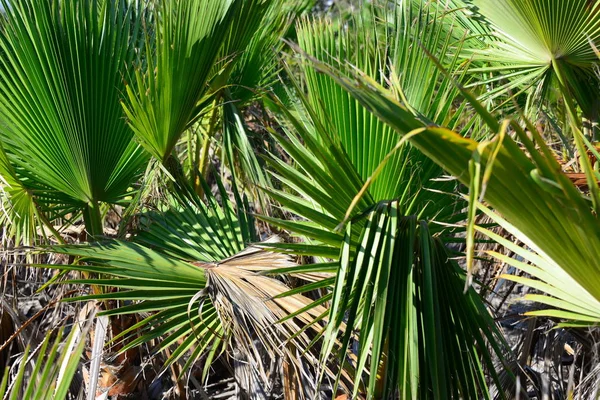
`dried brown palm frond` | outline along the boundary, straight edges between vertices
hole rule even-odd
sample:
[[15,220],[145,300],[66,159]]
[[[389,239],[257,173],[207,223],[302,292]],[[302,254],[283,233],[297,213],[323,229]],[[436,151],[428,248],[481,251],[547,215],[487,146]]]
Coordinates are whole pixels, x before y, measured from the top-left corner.
[[[222,261],[210,263],[198,262],[193,264],[206,270],[207,282],[206,290],[203,295],[208,296],[214,305],[224,326],[226,334],[233,339],[233,350],[228,356],[233,359],[237,376],[243,380],[240,384],[251,398],[262,398],[275,386],[277,376],[281,377],[283,388],[301,398],[306,398],[315,392],[317,384],[313,381],[310,386],[304,377],[310,371],[317,371],[318,357],[311,350],[311,340],[320,333],[321,326],[311,323],[327,311],[323,306],[307,307],[314,302],[309,298],[300,294],[279,297],[284,293],[289,292],[291,288],[276,278],[265,275],[266,271],[292,267],[294,264],[289,256],[282,254],[265,251],[255,246],[251,246],[236,255]],[[294,313],[295,318],[285,318]]]

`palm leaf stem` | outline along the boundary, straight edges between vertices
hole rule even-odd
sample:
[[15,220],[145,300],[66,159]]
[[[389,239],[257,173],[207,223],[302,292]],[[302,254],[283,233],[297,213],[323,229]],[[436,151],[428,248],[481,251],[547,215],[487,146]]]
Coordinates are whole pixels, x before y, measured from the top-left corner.
[[213,108],[208,127],[202,145],[198,162],[198,170],[194,171],[196,176],[194,182],[194,188],[201,198],[202,196],[203,192],[199,174],[203,177],[206,178],[208,172],[209,162],[209,153],[211,141],[215,134],[218,126],[219,107],[217,106],[222,96],[222,92],[220,90],[215,96],[213,103]]

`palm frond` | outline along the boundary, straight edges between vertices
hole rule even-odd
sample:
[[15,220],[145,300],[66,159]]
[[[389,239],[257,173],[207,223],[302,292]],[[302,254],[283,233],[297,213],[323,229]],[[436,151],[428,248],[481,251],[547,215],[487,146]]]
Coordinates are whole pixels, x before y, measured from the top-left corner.
[[488,48],[474,51],[474,62],[481,64],[473,72],[489,72],[492,76],[480,83],[494,87],[486,97],[502,95],[512,92],[512,96],[524,91],[529,95],[528,105],[536,113],[540,105],[552,99],[552,89],[559,89],[562,85],[569,95],[574,97],[588,119],[596,119],[598,112],[598,78],[594,70],[598,60],[590,43],[598,43],[600,39],[600,20],[597,3],[584,0],[512,0],[499,3],[489,0],[476,0],[472,2],[477,8],[479,13],[493,26],[493,35],[487,37]]
[[[323,358],[327,359],[340,336],[340,358],[345,359],[352,348],[356,347],[354,397],[363,389],[368,398],[386,398],[395,392],[401,398],[469,398],[490,397],[484,370],[490,372],[493,382],[500,386],[495,370],[495,357],[502,359],[507,350],[507,345],[481,300],[472,288],[463,294],[465,274],[456,263],[450,260],[443,243],[430,234],[427,222],[403,216],[398,201],[381,205],[364,217],[368,220],[360,235],[359,246],[352,246],[352,228],[348,226],[340,258],[340,265],[331,302],[330,321],[325,336]],[[364,390],[360,382],[364,379]]]
[[[349,364],[340,374],[352,369],[354,376],[354,396],[364,392],[367,396],[387,398],[401,390],[400,397],[455,396],[476,396],[487,391],[481,356],[487,369],[493,370],[493,357],[484,346],[488,340],[501,344],[501,337],[490,318],[483,303],[472,290],[463,297],[464,277],[457,266],[448,260],[443,245],[424,221],[416,234],[416,221],[423,219],[454,223],[461,210],[454,197],[441,189],[454,187],[452,180],[431,182],[431,178],[440,178],[441,171],[374,116],[330,77],[304,64],[303,69],[308,94],[295,114],[274,100],[270,107],[283,115],[287,137],[275,137],[293,162],[292,166],[280,160],[271,160],[275,178],[292,191],[268,189],[269,194],[287,211],[303,217],[307,222],[260,217],[305,239],[305,244],[268,245],[278,250],[335,259],[337,268],[336,282],[325,278],[302,289],[330,288],[332,293],[327,334],[321,361],[326,364],[335,348],[342,364]],[[398,33],[398,59],[411,61],[416,67],[415,75],[404,76],[397,92],[413,119],[423,124],[449,113],[437,107],[457,98],[458,91],[433,63],[419,62],[422,50],[413,44],[419,28],[413,17],[394,15],[392,27],[378,23],[379,9],[347,23],[359,26],[355,31],[327,20],[303,21],[298,30],[299,49],[317,64],[325,61],[350,74],[357,68],[365,68],[371,82],[386,85],[399,82],[388,82],[387,55],[394,48],[386,41],[391,32]],[[433,32],[428,43],[434,52],[448,47],[439,40],[449,27],[427,25]],[[463,355],[453,363],[419,361],[450,353]],[[441,336],[418,333],[426,324],[431,332],[438,330],[451,340],[442,343]],[[430,85],[418,87],[419,72],[432,77]],[[434,11],[421,10],[419,17],[423,23],[436,15]],[[460,315],[449,313],[449,304],[459,305],[464,312]],[[435,283],[421,281],[426,273],[437,276]],[[432,317],[438,312],[451,316],[441,328],[442,317]],[[413,221],[415,233],[407,234],[407,221]],[[498,345],[492,353],[502,355],[505,349]],[[338,230],[349,219],[345,236]],[[355,344],[359,347],[357,355],[347,350]],[[324,272],[331,272],[331,264],[321,264]],[[421,128],[415,124],[414,136],[419,137]],[[379,171],[386,160],[387,175]],[[440,225],[430,224],[440,236]],[[412,302],[413,294],[423,300]],[[345,58],[354,65],[343,64]],[[422,249],[426,245],[436,250]],[[437,289],[445,294],[438,297]]]
[[[349,72],[356,68],[366,72],[374,80],[385,86],[394,83],[395,95],[417,115],[425,120],[453,123],[458,121],[463,110],[456,102],[459,92],[428,57],[423,57],[422,47],[434,54],[440,54],[448,68],[455,69],[459,58],[445,56],[453,46],[454,55],[460,52],[461,40],[452,41],[452,23],[446,23],[438,16],[446,10],[440,6],[416,6],[411,2],[403,3],[389,11],[385,4],[376,3],[365,7],[363,16],[350,19],[347,26],[327,20],[305,21],[297,27],[299,48],[308,56]],[[426,182],[427,187],[443,191],[452,190],[451,184],[427,182],[441,174],[441,170],[419,152],[407,144],[399,146],[392,130],[369,112],[330,78],[305,65],[303,71],[308,91],[308,102],[323,128],[325,134],[330,134],[334,143],[339,141],[364,183],[377,171],[377,178],[370,183],[369,191],[377,201],[403,197],[406,205],[415,197],[423,194],[424,200],[415,199],[415,209],[422,209],[433,196],[432,192],[425,194],[418,189]],[[393,64],[409,66],[398,76],[394,75]],[[444,121],[451,109],[455,112],[453,119]]]
[[551,258],[547,255],[533,242],[515,227],[499,215],[481,204],[479,207],[495,222],[520,241],[526,244],[527,248],[518,245],[485,228],[477,227],[477,230],[513,252],[519,259],[510,257],[494,251],[486,252],[493,258],[526,273],[532,277],[523,277],[510,274],[504,274],[498,277],[522,284],[538,290],[544,294],[526,294],[522,300],[536,302],[545,306],[541,309],[525,313],[531,316],[545,316],[562,320],[559,326],[570,326],[592,325],[600,323],[600,301],[586,290]]
[[135,84],[127,86],[128,101],[123,104],[130,125],[143,147],[158,160],[166,163],[180,137],[202,110],[197,109],[207,92],[210,74],[236,11],[242,2],[237,0],[215,1],[168,1],[163,0],[157,8],[157,14],[154,19],[153,34],[148,41],[146,53],[148,58],[145,70],[138,69],[135,74]]
[[[528,131],[533,133],[533,141],[517,123],[510,122],[510,127],[528,151],[528,155],[508,136],[501,140],[497,138],[495,146],[485,146],[481,155],[482,167],[492,172],[485,184],[485,200],[507,220],[596,299],[600,299],[599,283],[600,235],[600,224],[591,210],[591,205],[560,170],[558,163],[534,127],[528,126]],[[364,74],[360,74],[360,80],[346,77],[324,64],[313,62],[318,69],[330,75],[364,105],[394,128],[400,137],[425,126],[387,92]],[[462,137],[456,133],[443,127],[428,126],[421,134],[410,137],[410,142],[466,185],[470,185],[469,163],[478,146],[476,141]],[[500,132],[500,125],[473,96],[464,91],[472,106],[488,125],[491,131]],[[488,165],[492,152],[496,153],[492,164]]]
[[[301,388],[303,376],[316,368],[302,365],[315,365],[319,359],[307,351],[312,338],[301,328],[325,310],[320,306],[306,307],[314,301],[300,294],[282,298],[277,297],[291,288],[267,273],[294,266],[288,256],[268,252],[248,244],[257,239],[252,219],[246,215],[247,202],[238,196],[238,207],[228,200],[225,190],[221,184],[222,206],[208,189],[206,204],[191,194],[175,197],[159,212],[148,213],[141,218],[142,229],[135,237],[135,242],[107,241],[88,245],[47,247],[49,251],[78,257],[80,261],[77,265],[53,265],[48,267],[100,274],[101,278],[74,280],[70,283],[111,287],[119,291],[80,297],[73,300],[108,299],[124,302],[120,307],[103,313],[109,316],[138,313],[144,316],[141,321],[112,339],[116,341],[127,338],[121,351],[156,340],[155,351],[174,348],[165,366],[182,361],[184,373],[201,358],[207,375],[212,359],[224,355],[234,364],[237,354],[253,365],[257,373],[241,384],[243,389],[251,393],[271,390],[275,377],[283,377],[281,367],[285,364],[294,385]],[[282,321],[292,313],[296,318]],[[271,371],[268,365],[280,365]],[[261,357],[267,352],[268,360]]]
[[3,55],[0,65],[0,77],[3,83],[0,92],[0,116],[3,127],[0,137],[9,162],[18,173],[24,186],[36,195],[35,190],[40,189],[39,201],[48,203],[55,211],[70,208],[97,208],[97,202],[116,203],[128,195],[147,158],[141,150],[132,140],[133,134],[125,122],[119,102],[124,86],[123,81],[128,79],[127,66],[134,62],[140,38],[140,20],[135,17],[140,12],[124,2],[62,1],[40,2],[22,0],[3,4],[5,11],[2,17],[3,28],[0,37],[0,45]]

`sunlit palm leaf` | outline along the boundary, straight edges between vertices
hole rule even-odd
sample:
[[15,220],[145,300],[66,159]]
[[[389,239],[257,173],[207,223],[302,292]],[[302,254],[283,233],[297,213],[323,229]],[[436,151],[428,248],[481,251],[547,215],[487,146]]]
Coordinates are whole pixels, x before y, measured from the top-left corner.
[[[352,163],[363,180],[371,176],[381,161],[396,145],[395,135],[388,127],[369,113],[335,84],[328,76],[316,73],[312,68],[305,68],[304,72],[307,85],[310,103],[326,131],[331,131],[332,140],[341,142]],[[359,68],[367,70],[377,79],[385,61],[374,29],[370,32],[369,27],[360,25],[350,28],[337,27],[330,21],[310,21],[306,20],[298,27],[298,45],[310,55],[324,61],[347,60]],[[370,191],[378,200],[394,198],[406,187],[404,179],[388,179],[392,176],[403,177],[402,171],[405,166],[406,153],[410,150],[406,147],[389,161],[380,174],[380,178],[371,185]]]
[[562,326],[575,324],[575,326],[600,324],[600,301],[589,293],[564,270],[538,248],[538,246],[499,215],[481,205],[483,211],[508,232],[520,241],[526,244],[529,249],[519,246],[487,229],[477,226],[477,230],[513,252],[519,259],[509,257],[497,252],[489,251],[488,254],[499,261],[514,267],[530,275],[533,278],[528,278],[504,273],[501,278],[524,284],[538,290],[545,294],[528,294],[524,296],[523,300],[536,302],[545,305],[543,309],[527,312],[526,315],[546,316],[563,319]]
[[[423,56],[422,47],[443,58],[448,68],[455,69],[462,44],[461,39],[452,39],[453,23],[439,17],[447,10],[440,5],[418,5],[410,1],[398,5],[389,11],[384,2],[365,7],[362,16],[351,19],[346,26],[326,20],[306,22],[298,27],[299,48],[308,55],[347,71],[357,68],[367,72],[371,78],[383,85],[390,85],[390,72],[399,72],[398,76],[392,74],[396,97],[400,99],[418,116],[441,123],[456,124],[463,110],[457,98],[459,92],[429,58]],[[404,205],[415,199],[414,208],[422,210],[435,196],[431,193],[419,193],[422,185],[439,190],[452,190],[452,184],[426,182],[441,175],[441,170],[419,152],[407,144],[397,147],[398,142],[390,128],[373,116],[354,99],[346,93],[329,77],[306,66],[303,70],[306,80],[310,105],[319,118],[324,130],[330,134],[334,142],[339,141],[364,182],[385,162],[369,189],[375,200],[381,200],[404,197]],[[403,71],[394,71],[395,66],[404,66]],[[456,56],[446,57],[452,51]]]
[[118,202],[127,194],[131,185],[139,175],[146,158],[132,139],[133,134],[125,122],[119,102],[127,75],[126,69],[136,58],[135,48],[139,46],[140,28],[139,11],[123,2],[61,1],[40,2],[21,0],[4,3],[3,26],[0,42],[3,55],[0,65],[0,115],[3,127],[0,137],[11,164],[17,169],[26,188],[34,190],[41,186],[48,188],[45,195],[39,197],[57,208],[90,206],[93,210],[98,202]]
[[[488,80],[483,82],[495,88],[488,95],[500,95],[512,91],[513,95],[525,90],[531,95],[530,106],[535,109],[539,108],[540,100],[548,100],[551,94],[549,89],[556,88],[558,81],[565,87],[569,95],[574,97],[588,118],[596,118],[598,111],[598,78],[594,70],[597,60],[590,43],[598,43],[600,39],[600,19],[599,6],[596,1],[578,0],[510,0],[499,3],[491,0],[474,0],[477,9],[491,24],[494,29],[494,35],[488,39],[488,49],[475,52],[474,62],[483,62],[488,64],[473,71],[488,72],[494,75]],[[507,79],[509,83],[499,83]]]
[[[308,98],[303,100],[304,113],[300,110],[304,124],[281,105],[272,104],[286,119],[299,138],[290,133],[289,141],[279,140],[281,145],[300,167],[300,172],[280,161],[274,161],[276,176],[283,184],[302,194],[303,200],[284,192],[270,191],[274,198],[296,213],[330,230],[344,220],[347,211],[364,184],[381,165],[381,170],[355,208],[361,211],[381,200],[401,198],[405,213],[417,213],[441,219],[447,218],[456,211],[453,200],[445,195],[422,189],[422,185],[439,190],[452,190],[453,182],[430,182],[440,176],[441,170],[408,144],[399,146],[395,134],[346,93],[329,77],[317,73],[306,65],[303,71],[308,89]],[[416,62],[424,57],[413,41],[420,25],[414,26],[410,12],[403,14],[402,9],[392,16],[392,27],[379,22],[374,9],[366,14],[365,21],[358,18],[350,22],[365,29],[350,30],[326,20],[306,21],[299,25],[298,36],[301,49],[312,57],[330,62],[346,70],[351,71],[339,60],[348,59],[357,66],[366,68],[373,79],[384,82],[387,52],[392,52],[399,58],[420,65],[414,71],[402,77],[403,91],[418,108],[415,113],[436,119],[439,114],[438,106],[456,97],[456,92],[434,67],[434,63]],[[437,52],[441,35],[448,27],[441,25],[427,30],[431,51]],[[308,232],[307,227],[301,228],[296,221],[282,221],[288,229],[294,224],[300,232]],[[425,21],[435,15],[422,10],[419,18]],[[428,85],[418,84],[417,76],[428,76]],[[331,239],[331,232],[325,243],[339,242],[339,238]],[[443,86],[436,90],[438,80]],[[396,38],[391,41],[385,34]]]
[[169,1],[163,0],[158,7],[153,28],[154,34],[147,44],[147,69],[136,71],[136,85],[127,87],[128,101],[123,105],[130,124],[141,144],[158,160],[165,162],[171,154],[180,137],[200,111],[198,107],[208,89],[208,80],[236,10],[243,3],[238,0],[210,1]]
[[0,145],[0,224],[6,228],[3,237],[5,247],[8,247],[6,242],[12,239],[16,244],[33,245],[37,240],[36,227],[42,225],[36,221],[37,217],[36,201],[31,194],[19,179],[5,154],[4,149]]
[[[40,346],[32,351],[28,345],[18,366],[17,374],[9,384],[8,379],[10,375],[7,371],[4,375],[4,379],[0,387],[0,397],[11,400],[25,399],[38,400],[65,400],[71,387],[72,381],[80,366],[81,356],[85,348],[86,338],[90,323],[82,328],[74,326],[68,336],[64,338],[64,328],[54,332],[48,332]],[[27,379],[26,374],[30,361],[34,367]]]
[[[595,215],[591,211],[591,205],[560,170],[560,166],[533,126],[528,129],[533,135],[533,142],[515,122],[510,125],[529,153],[529,158],[511,138],[507,137],[500,143],[489,180],[485,184],[485,200],[498,211],[515,227],[596,299],[600,299],[600,225]],[[333,77],[368,108],[393,127],[400,137],[424,125],[392,97],[389,93],[363,74],[359,80],[354,78],[348,79],[331,68],[319,63],[314,63],[318,68]],[[449,130],[441,127],[429,127],[421,133],[411,138],[410,142],[467,185],[471,184],[468,166],[478,143],[470,139],[464,138]],[[499,132],[500,124],[471,96],[471,103],[493,131]],[[489,158],[494,146],[488,146],[482,154],[483,166]]]

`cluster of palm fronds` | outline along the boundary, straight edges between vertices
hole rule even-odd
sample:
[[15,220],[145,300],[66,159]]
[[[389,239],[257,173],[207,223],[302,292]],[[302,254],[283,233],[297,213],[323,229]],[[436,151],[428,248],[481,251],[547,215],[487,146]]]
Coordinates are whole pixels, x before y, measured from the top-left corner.
[[[0,196],[4,267],[0,359],[5,370],[0,390],[10,399],[116,398],[194,398],[305,399],[596,398],[600,392],[599,333],[600,313],[600,171],[597,122],[600,118],[600,3],[596,0],[383,0],[332,4],[306,0],[0,0]],[[23,299],[27,296],[38,304],[22,312]]]

